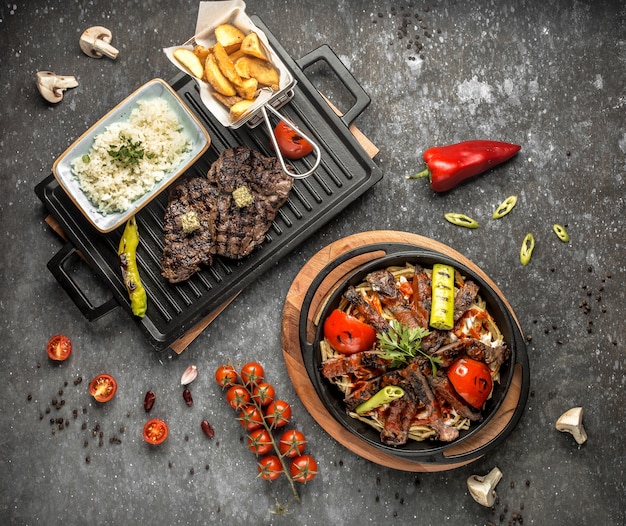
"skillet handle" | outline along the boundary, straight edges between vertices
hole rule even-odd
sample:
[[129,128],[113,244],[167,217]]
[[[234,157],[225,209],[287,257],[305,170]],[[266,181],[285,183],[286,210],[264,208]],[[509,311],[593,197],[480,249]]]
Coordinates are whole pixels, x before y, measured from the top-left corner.
[[339,118],[349,127],[364,110],[369,106],[371,99],[351,73],[328,45],[324,44],[296,61],[298,65],[302,70],[321,60],[325,62],[334,72],[355,99],[353,106]]
[[90,321],[96,320],[107,314],[116,308],[119,304],[113,297],[99,306],[94,306],[77,284],[66,271],[65,265],[72,256],[77,256],[77,249],[72,243],[67,242],[47,264],[47,267],[86,318]]

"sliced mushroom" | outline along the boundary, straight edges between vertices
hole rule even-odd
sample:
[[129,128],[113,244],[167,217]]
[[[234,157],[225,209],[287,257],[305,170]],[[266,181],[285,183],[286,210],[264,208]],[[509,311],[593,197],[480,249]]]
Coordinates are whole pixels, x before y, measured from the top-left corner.
[[574,407],[562,414],[557,421],[555,426],[558,431],[571,433],[578,444],[583,444],[587,439],[587,435],[582,423],[583,413],[583,407]]
[[467,486],[470,493],[474,500],[483,506],[490,507],[494,505],[496,498],[496,493],[495,488],[501,479],[502,475],[501,471],[495,466],[486,476],[471,475],[467,480]]
[[37,74],[37,86],[42,96],[48,101],[52,103],[59,103],[63,98],[63,92],[67,89],[77,87],[78,83],[74,76],[60,76],[51,71],[39,71]]
[[102,58],[102,56],[106,56],[115,60],[120,52],[114,47],[110,45],[112,39],[112,35],[111,31],[104,27],[100,26],[94,26],[85,30],[81,36],[79,41],[82,51],[89,56],[93,58]]

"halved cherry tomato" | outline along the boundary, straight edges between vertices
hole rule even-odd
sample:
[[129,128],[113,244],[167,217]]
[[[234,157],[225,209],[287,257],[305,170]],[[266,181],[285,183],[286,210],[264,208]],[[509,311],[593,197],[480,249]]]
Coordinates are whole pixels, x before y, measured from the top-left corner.
[[282,472],[282,465],[279,458],[275,455],[269,455],[262,458],[258,463],[259,476],[266,480],[274,480],[280,476]]
[[248,405],[250,406],[243,407],[239,413],[239,420],[242,426],[248,431],[253,431],[262,427],[263,423],[263,416],[260,410],[253,405]]
[[449,379],[457,393],[469,404],[475,408],[481,409],[491,392],[493,384],[492,379],[491,372],[487,365],[479,361],[467,358],[458,358],[447,370],[447,374]]
[[296,160],[310,154],[313,150],[313,146],[297,132],[291,129],[288,125],[281,121],[277,125],[274,130],[274,134],[276,138],[280,151],[285,158],[292,160]]
[[243,384],[256,384],[262,382],[264,378],[264,370],[261,364],[254,362],[247,362],[241,369],[240,374]]
[[234,409],[238,410],[250,403],[250,395],[247,389],[240,385],[235,385],[230,387],[226,393],[226,400],[229,405]]
[[279,449],[282,455],[289,457],[295,457],[301,455],[303,452],[306,444],[306,440],[304,434],[297,430],[288,430],[282,434],[279,440]]
[[232,365],[221,365],[216,369],[215,376],[216,382],[223,388],[228,387],[235,384],[238,379],[238,375],[235,369]]
[[99,374],[92,379],[89,385],[89,393],[99,402],[107,402],[113,398],[117,390],[117,382],[110,374]]
[[317,463],[313,457],[309,455],[300,455],[293,459],[290,466],[290,473],[294,481],[305,483],[311,480],[316,476],[318,469]]
[[55,361],[64,361],[70,356],[72,349],[72,345],[70,340],[68,337],[61,334],[57,334],[48,341],[46,350],[49,358]]
[[290,404],[282,400],[275,400],[268,405],[265,411],[265,416],[267,424],[272,428],[277,428],[284,427],[289,421],[292,413]]
[[266,382],[262,382],[254,386],[253,390],[252,397],[260,406],[264,407],[270,404],[274,399],[275,395],[275,391],[274,387],[270,384]]
[[155,445],[161,444],[167,438],[168,434],[168,427],[166,423],[162,420],[158,419],[151,419],[144,424],[143,433],[143,438],[147,443]]
[[264,455],[272,451],[273,447],[272,440],[269,432],[265,428],[253,430],[248,436],[248,445],[251,451],[257,455]]
[[332,348],[337,351],[344,354],[351,354],[370,349],[376,340],[376,332],[373,327],[348,314],[341,310],[335,308],[326,319],[324,323],[324,336]]

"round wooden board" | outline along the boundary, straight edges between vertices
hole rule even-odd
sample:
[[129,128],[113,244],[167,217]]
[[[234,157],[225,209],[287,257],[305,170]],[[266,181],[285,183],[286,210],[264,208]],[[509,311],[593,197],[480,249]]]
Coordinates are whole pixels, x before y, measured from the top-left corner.
[[[319,397],[305,367],[299,336],[299,322],[304,300],[312,283],[327,264],[354,248],[385,243],[401,243],[434,250],[456,259],[481,276],[497,293],[510,311],[522,333],[519,323],[508,302],[494,282],[478,267],[464,256],[442,243],[412,233],[393,231],[369,231],[346,237],[328,245],[311,258],[295,278],[287,295],[283,311],[282,332],[283,354],[287,369],[297,394],[314,419],[335,439],[352,452],[377,464],[400,470],[416,472],[434,472],[450,470],[470,463],[483,455],[478,455],[468,460],[431,463],[417,462],[385,453],[357,437],[341,425],[328,411]],[[450,457],[464,455],[483,448],[488,444],[496,444],[514,427],[526,401],[528,390],[528,371],[518,362],[515,366],[515,372],[508,392],[497,413],[481,431],[456,446],[446,449],[445,456]],[[361,254],[339,265],[329,273],[314,292],[307,315],[307,341],[313,341],[316,327],[315,319],[326,299],[336,286],[340,285],[350,272],[365,263],[386,255],[382,249]]]

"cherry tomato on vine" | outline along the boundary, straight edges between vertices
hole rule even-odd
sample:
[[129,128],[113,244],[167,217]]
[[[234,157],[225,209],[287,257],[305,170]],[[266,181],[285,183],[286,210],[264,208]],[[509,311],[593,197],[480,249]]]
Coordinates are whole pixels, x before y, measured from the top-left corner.
[[237,383],[238,375],[235,369],[232,365],[220,365],[216,370],[215,375],[215,379],[219,386],[223,388],[228,387]]
[[290,466],[290,474],[294,481],[305,483],[311,480],[316,476],[318,469],[317,463],[313,457],[309,455],[300,455],[293,459]]
[[294,457],[301,455],[305,449],[306,441],[304,434],[297,430],[287,430],[279,437],[279,450],[283,456]]
[[491,372],[487,365],[479,361],[467,358],[458,358],[447,370],[447,374],[449,379],[457,393],[469,404],[475,408],[481,409],[491,392],[493,384],[492,379]]
[[296,160],[310,154],[313,150],[313,146],[297,132],[292,129],[285,123],[281,121],[277,125],[274,130],[274,134],[276,138],[280,151],[285,158],[292,160]]
[[258,462],[258,466],[259,474],[263,479],[268,480],[274,480],[280,476],[282,472],[282,465],[279,458],[275,455],[269,455],[264,457]]
[[265,417],[268,425],[273,428],[277,428],[284,427],[289,421],[291,417],[291,408],[290,404],[282,400],[275,400],[267,406],[265,410]]
[[275,391],[274,387],[270,384],[266,382],[262,382],[254,386],[252,394],[252,398],[261,406],[264,407],[270,404],[274,400],[275,396]]
[[261,428],[253,431],[248,435],[248,445],[251,451],[257,455],[264,455],[268,453],[273,450],[273,446],[271,437],[269,432],[265,428]]
[[150,419],[145,423],[143,430],[143,438],[147,443],[155,445],[162,443],[167,438],[168,434],[168,428],[167,424],[163,421],[159,419]]
[[254,362],[248,362],[241,368],[240,375],[242,380],[244,384],[257,384],[263,382],[264,376],[264,370],[261,364]]
[[117,390],[117,383],[111,375],[107,374],[99,374],[92,379],[89,385],[89,392],[97,402],[107,402],[113,398]]
[[240,385],[235,385],[230,387],[227,391],[225,396],[228,404],[233,408],[237,410],[240,409],[250,403],[250,395],[247,389]]
[[70,356],[72,349],[72,345],[70,340],[68,337],[61,334],[57,334],[48,341],[46,349],[48,357],[55,361],[64,361]]
[[263,424],[263,416],[260,410],[253,406],[254,405],[250,405],[242,408],[239,414],[239,420],[242,426],[248,431],[252,431],[261,428]]
[[324,336],[332,348],[337,351],[344,354],[349,354],[370,349],[376,340],[376,332],[373,327],[348,314],[341,310],[335,308],[326,319],[324,323]]

